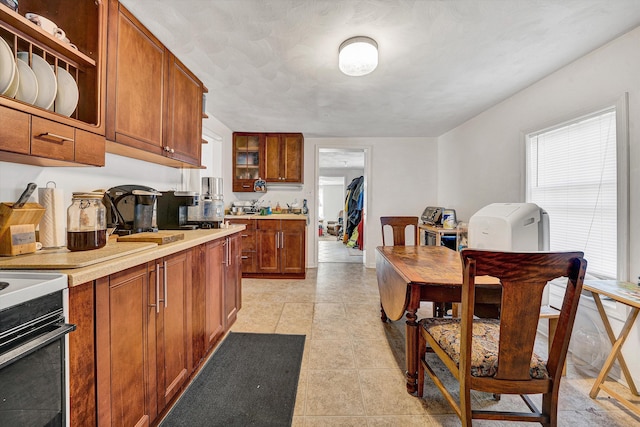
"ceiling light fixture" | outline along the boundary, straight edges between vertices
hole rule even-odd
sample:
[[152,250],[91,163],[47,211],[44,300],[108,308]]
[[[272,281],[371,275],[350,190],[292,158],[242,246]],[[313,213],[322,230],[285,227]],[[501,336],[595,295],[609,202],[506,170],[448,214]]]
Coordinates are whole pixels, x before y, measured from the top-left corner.
[[341,44],[339,48],[339,68],[345,74],[351,76],[362,76],[371,73],[378,66],[378,46],[374,39],[363,36],[359,36],[348,39]]

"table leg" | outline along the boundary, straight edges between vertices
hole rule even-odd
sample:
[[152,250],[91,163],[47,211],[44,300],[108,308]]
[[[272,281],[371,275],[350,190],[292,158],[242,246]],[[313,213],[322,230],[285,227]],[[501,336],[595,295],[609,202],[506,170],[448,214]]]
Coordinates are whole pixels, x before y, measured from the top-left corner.
[[406,365],[407,369],[406,374],[406,383],[407,392],[411,394],[415,394],[417,387],[417,374],[418,362],[417,358],[418,332],[419,334],[417,319],[416,310],[409,311],[409,309],[406,314]]
[[602,369],[595,382],[589,394],[591,398],[595,398],[600,389],[604,388],[604,382],[614,362],[617,358],[630,390],[634,395],[638,394],[635,384],[621,352],[622,347],[637,317],[640,310],[637,308],[632,308],[622,329],[617,339],[612,329],[599,296],[597,293],[592,293],[595,302],[612,345],[612,349],[604,364]]
[[420,306],[420,286],[414,285],[410,285],[409,294],[409,299],[406,310],[406,342],[405,346],[406,358],[406,384],[407,392],[411,394],[415,394],[417,390],[418,351],[418,336],[419,332],[416,313]]

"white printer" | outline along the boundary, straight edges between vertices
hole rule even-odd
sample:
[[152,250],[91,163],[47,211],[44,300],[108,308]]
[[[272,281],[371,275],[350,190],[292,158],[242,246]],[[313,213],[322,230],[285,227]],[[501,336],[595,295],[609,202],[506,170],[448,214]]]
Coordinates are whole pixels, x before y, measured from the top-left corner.
[[468,226],[468,247],[476,249],[511,251],[549,251],[549,217],[546,211],[533,203],[494,203],[480,209],[470,218]]

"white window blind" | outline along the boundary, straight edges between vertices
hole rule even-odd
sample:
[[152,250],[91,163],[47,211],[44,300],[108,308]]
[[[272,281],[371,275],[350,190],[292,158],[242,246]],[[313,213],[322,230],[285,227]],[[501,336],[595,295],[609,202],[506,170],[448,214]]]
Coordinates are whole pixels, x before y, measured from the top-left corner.
[[615,107],[553,128],[527,135],[527,200],[537,204],[548,212],[550,220],[550,250],[579,250],[584,251],[589,273],[604,278],[617,278],[617,185],[616,148],[616,114]]

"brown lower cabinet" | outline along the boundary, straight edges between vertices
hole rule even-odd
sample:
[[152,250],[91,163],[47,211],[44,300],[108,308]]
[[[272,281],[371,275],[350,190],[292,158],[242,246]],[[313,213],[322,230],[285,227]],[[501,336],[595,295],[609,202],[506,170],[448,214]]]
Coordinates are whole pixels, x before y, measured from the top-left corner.
[[235,234],[225,238],[224,247],[225,245],[224,282],[224,290],[223,294],[225,322],[225,328],[227,329],[235,322],[238,312],[241,307],[241,248],[242,242],[240,234]]
[[231,224],[238,224],[245,225],[245,230],[240,233],[241,239],[241,270],[242,274],[255,273],[257,272],[256,251],[256,219],[231,219],[227,221]]
[[306,222],[301,220],[257,220],[256,230],[257,266],[257,271],[264,276],[270,276],[304,277],[306,268],[305,261],[306,239]]
[[[98,425],[111,426],[148,426],[156,416],[158,411],[156,395],[152,391],[157,389],[157,381],[152,372],[156,371],[155,343],[156,339],[156,308],[151,306],[150,302],[155,300],[146,265],[141,265],[112,275],[107,278],[97,280],[95,286],[96,316],[97,417]],[[75,390],[71,389],[72,408]],[[76,374],[71,370],[70,376]]]
[[70,338],[70,372],[71,426],[154,426],[177,399],[200,366],[235,320],[240,304],[240,234],[236,233],[90,282],[70,288],[69,319],[77,325],[77,330]]
[[303,217],[299,219],[274,219],[270,217],[258,219],[238,219],[232,218],[227,221],[231,224],[241,224],[246,226],[245,230],[240,233],[242,246],[241,253],[241,277],[296,278],[304,278],[306,274],[306,222]]

